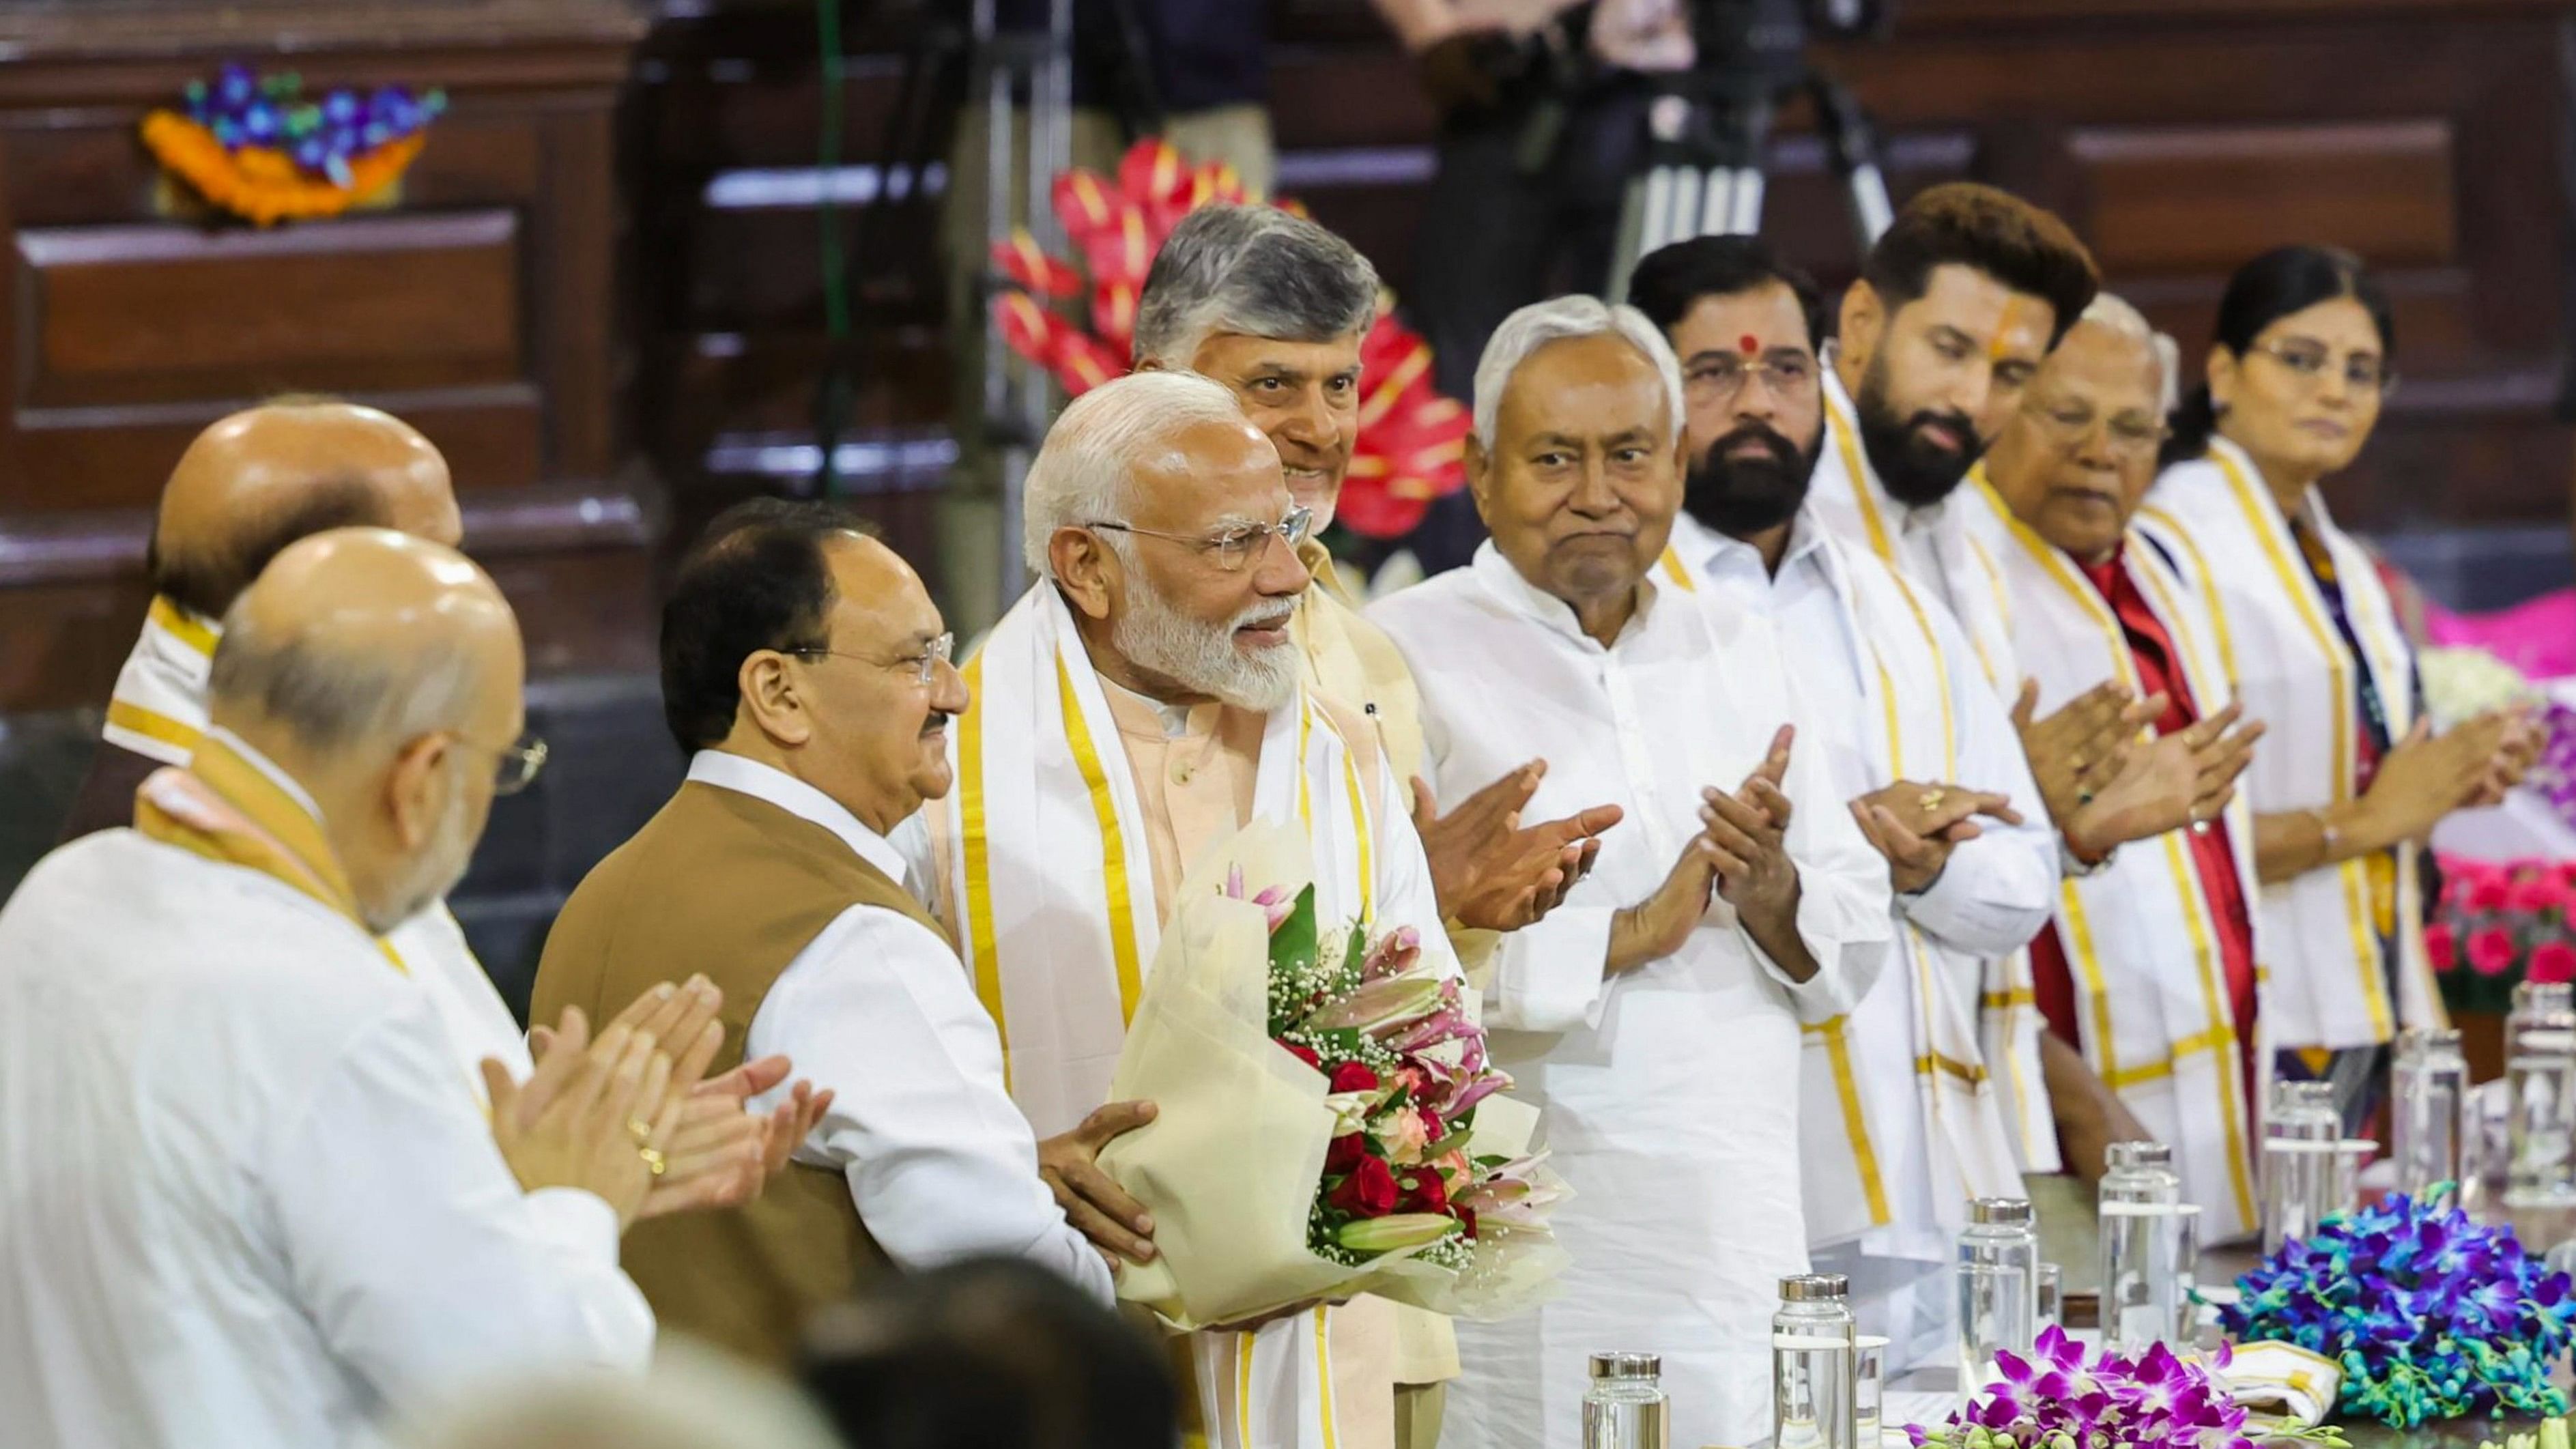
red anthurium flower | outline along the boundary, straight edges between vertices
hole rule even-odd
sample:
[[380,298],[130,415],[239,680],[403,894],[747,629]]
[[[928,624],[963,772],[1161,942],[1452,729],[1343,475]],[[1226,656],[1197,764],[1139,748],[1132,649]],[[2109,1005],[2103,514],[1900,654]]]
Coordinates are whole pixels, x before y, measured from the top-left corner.
[[1083,280],[1074,269],[1046,255],[1030,232],[1023,228],[1015,230],[1010,239],[994,246],[992,257],[995,266],[1005,277],[1025,290],[1054,298],[1068,298],[1080,295]]
[[1127,353],[1112,349],[1094,336],[1066,327],[1057,338],[1053,358],[1053,370],[1070,395],[1077,396],[1128,371]]
[[1092,331],[1104,344],[1123,358],[1132,357],[1132,345],[1141,285],[1120,281],[1101,283],[1093,292],[1091,319]]

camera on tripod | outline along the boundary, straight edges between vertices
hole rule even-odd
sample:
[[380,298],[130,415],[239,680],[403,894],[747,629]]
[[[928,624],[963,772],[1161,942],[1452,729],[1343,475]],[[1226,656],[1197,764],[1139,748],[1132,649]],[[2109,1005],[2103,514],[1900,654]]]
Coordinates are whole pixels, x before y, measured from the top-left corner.
[[1878,160],[1875,130],[1854,97],[1808,59],[1810,39],[1883,35],[1892,18],[1894,0],[1685,0],[1695,56],[1691,69],[1654,76],[1642,166],[1628,184],[1608,295],[1622,296],[1637,258],[1664,245],[1702,235],[1752,235],[1760,231],[1768,144],[1777,105],[1792,94],[1808,95],[1864,253],[1889,224],[1894,213]]

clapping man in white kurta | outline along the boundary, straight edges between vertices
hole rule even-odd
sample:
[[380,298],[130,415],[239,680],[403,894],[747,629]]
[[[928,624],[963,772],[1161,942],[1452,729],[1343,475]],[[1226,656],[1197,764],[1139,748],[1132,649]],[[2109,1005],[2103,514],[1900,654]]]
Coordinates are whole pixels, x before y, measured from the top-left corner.
[[1657,565],[1682,498],[1684,405],[1680,373],[1661,334],[1635,310],[1569,297],[1519,311],[1496,334],[1480,363],[1468,473],[1491,538],[1469,567],[1379,601],[1370,614],[1403,648],[1421,687],[1435,787],[1485,780],[1534,755],[1551,762],[1532,810],[1609,800],[1626,811],[1590,875],[1551,916],[1504,939],[1485,993],[1495,1055],[1545,1113],[1546,1142],[1577,1195],[1554,1219],[1572,1259],[1561,1298],[1504,1323],[1459,1327],[1464,1376],[1452,1387],[1446,1443],[1474,1448],[1554,1443],[1578,1417],[1585,1353],[1613,1344],[1661,1353],[1681,1443],[1750,1443],[1768,1420],[1766,1327],[1779,1277],[1806,1269],[1798,1142],[1800,1023],[1845,1015],[1875,981],[1890,938],[1888,870],[1843,808],[1822,753],[1787,724],[1801,715],[1767,628],[1746,614],[1699,606]]

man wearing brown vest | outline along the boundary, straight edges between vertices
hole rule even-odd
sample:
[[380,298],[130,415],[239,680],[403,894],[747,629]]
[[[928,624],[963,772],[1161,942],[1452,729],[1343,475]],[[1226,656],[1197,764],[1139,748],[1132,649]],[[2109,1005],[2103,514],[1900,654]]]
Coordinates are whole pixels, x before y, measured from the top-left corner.
[[575,890],[549,936],[535,988],[537,1014],[626,1002],[641,986],[697,971],[722,988],[727,1038],[716,1071],[749,1054],[787,1053],[833,1102],[786,1174],[745,1207],[641,1224],[625,1240],[625,1264],[665,1326],[783,1365],[806,1315],[885,1266],[918,1267],[976,1254],[1021,1254],[1109,1300],[1113,1284],[1103,1256],[1064,1216],[1041,1177],[1033,1133],[1005,1089],[999,1039],[945,935],[899,883],[903,863],[884,835],[950,785],[945,726],[969,702],[940,616],[913,570],[834,508],[762,500],[721,516],[682,566],[663,616],[661,650],[666,719],[693,763],[679,794]]

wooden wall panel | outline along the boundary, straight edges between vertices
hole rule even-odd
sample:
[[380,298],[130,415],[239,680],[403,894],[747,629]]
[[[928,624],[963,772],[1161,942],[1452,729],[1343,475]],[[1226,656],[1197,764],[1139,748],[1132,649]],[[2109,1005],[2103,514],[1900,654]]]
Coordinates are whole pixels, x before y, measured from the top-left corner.
[[2103,269],[2116,276],[2229,270],[2247,258],[2283,244],[2327,236],[2387,267],[2440,266],[2456,259],[2453,128],[2441,118],[2423,120],[2302,126],[2084,128],[2070,134],[2067,147],[2081,167],[2089,202],[2078,219]]

